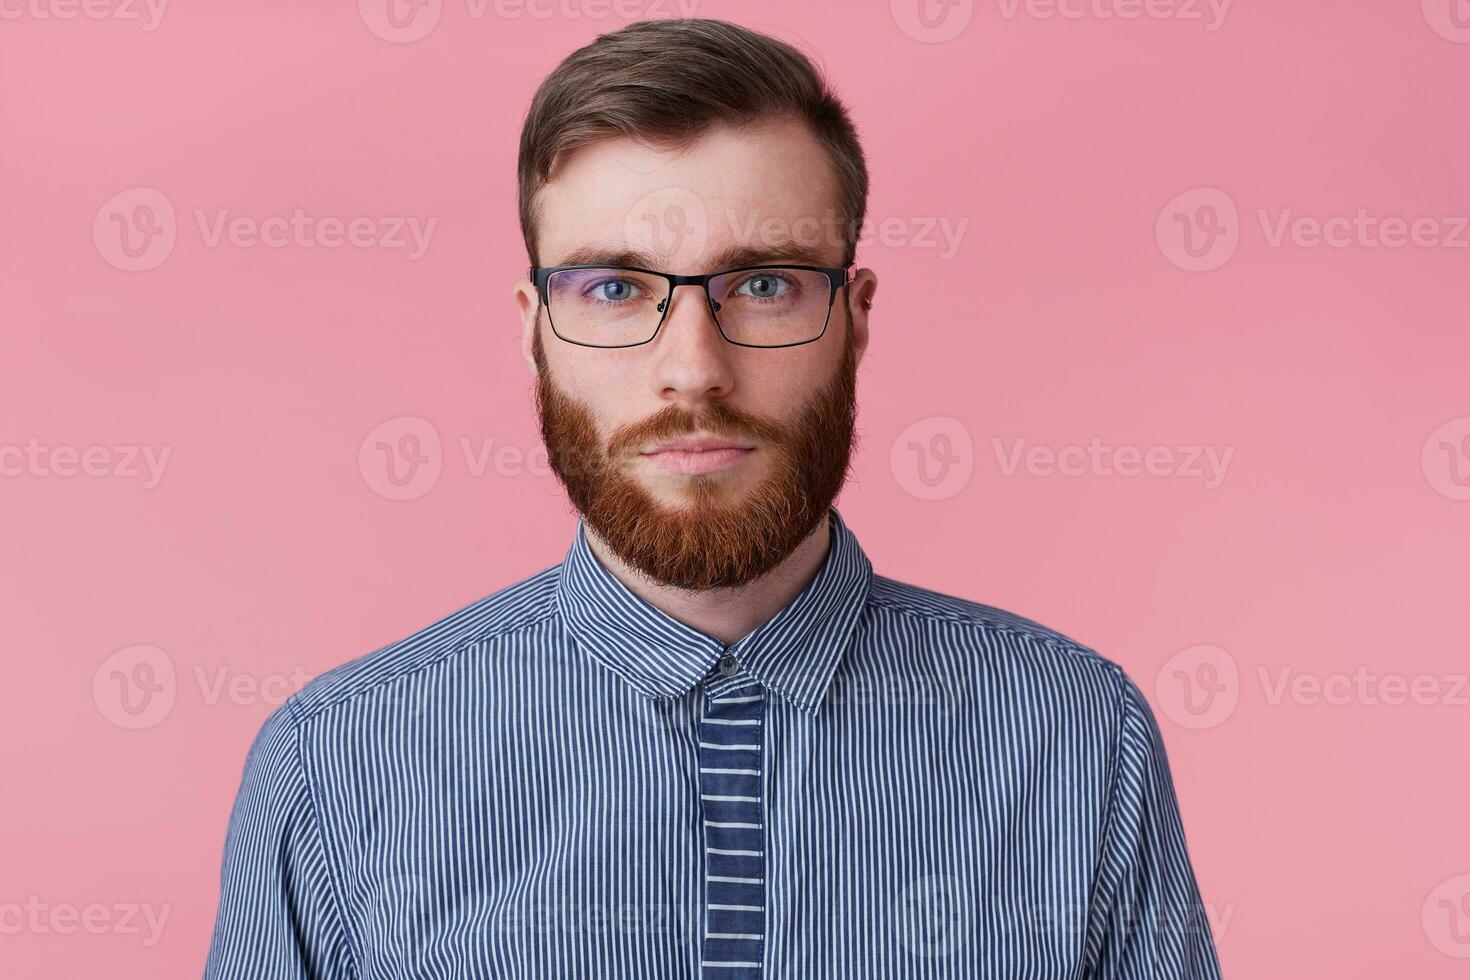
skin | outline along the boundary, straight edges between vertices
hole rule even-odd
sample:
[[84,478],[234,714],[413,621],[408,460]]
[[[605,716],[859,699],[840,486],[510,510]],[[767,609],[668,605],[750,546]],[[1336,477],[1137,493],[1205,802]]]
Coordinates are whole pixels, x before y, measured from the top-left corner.
[[[539,260],[543,266],[585,261],[572,253],[592,246],[616,253],[633,248],[647,253],[647,261],[629,263],[679,274],[699,274],[729,267],[720,254],[741,246],[774,248],[784,254],[759,261],[841,266],[844,245],[827,230],[835,206],[834,179],[826,152],[803,122],[782,120],[756,126],[717,126],[684,151],[660,149],[619,137],[595,143],[573,154],[539,193]],[[552,380],[592,411],[604,447],[619,429],[639,423],[675,402],[695,414],[714,400],[789,425],[815,390],[832,378],[841,358],[844,331],[850,329],[859,362],[870,339],[867,310],[878,285],[872,269],[855,270],[850,285],[838,292],[826,333],[816,342],[787,348],[752,349],[725,342],[698,288],[676,288],[665,323],[651,343],[629,348],[597,349],[562,342],[551,332],[530,279],[520,279],[513,292],[523,323],[522,352],[533,375],[537,373],[532,341],[539,330]],[[763,577],[738,588],[679,590],[650,581],[622,562],[589,527],[588,540],[594,554],[624,586],[673,618],[731,645],[774,616],[811,582],[827,554],[831,531],[825,518],[786,559]],[[690,193],[704,205],[706,234],[658,237],[645,223],[627,220],[643,199],[671,188]],[[631,475],[661,503],[675,509],[685,501],[690,478],[633,456],[626,459]],[[771,458],[759,448],[720,473],[719,488],[735,502],[759,481]],[[817,248],[816,254],[796,258],[785,254],[793,244]]]

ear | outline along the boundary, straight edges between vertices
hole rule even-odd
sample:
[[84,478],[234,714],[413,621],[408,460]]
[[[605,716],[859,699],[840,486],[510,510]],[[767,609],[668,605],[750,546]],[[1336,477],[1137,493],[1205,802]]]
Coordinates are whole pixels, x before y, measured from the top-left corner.
[[860,362],[869,342],[869,317],[877,287],[877,276],[870,268],[862,268],[855,273],[844,290],[850,319],[856,360]]
[[522,353],[534,378],[538,373],[533,351],[533,341],[539,324],[540,302],[538,293],[533,283],[527,278],[522,278],[515,286],[513,293],[522,321]]

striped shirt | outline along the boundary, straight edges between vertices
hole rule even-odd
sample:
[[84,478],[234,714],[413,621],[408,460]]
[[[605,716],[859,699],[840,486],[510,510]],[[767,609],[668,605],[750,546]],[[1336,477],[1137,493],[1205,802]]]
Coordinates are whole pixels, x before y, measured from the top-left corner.
[[320,675],[272,713],[251,746],[225,840],[219,908],[205,970],[207,980],[435,978],[641,978],[715,980],[947,977],[1051,980],[1094,977],[1164,980],[1219,977],[1213,940],[1193,876],[1160,732],[1140,690],[1116,664],[1029,619],[876,575],[855,536],[832,506],[830,547],[813,581],[775,616],[730,646],[661,612],[623,586],[590,551],[582,522],[563,561],[455,612],[403,640]]

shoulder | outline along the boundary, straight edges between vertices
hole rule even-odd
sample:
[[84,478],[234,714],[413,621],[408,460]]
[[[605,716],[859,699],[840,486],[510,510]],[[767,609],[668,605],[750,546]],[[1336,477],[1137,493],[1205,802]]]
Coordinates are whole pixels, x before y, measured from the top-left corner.
[[561,567],[560,562],[441,617],[401,639],[335,667],[311,680],[283,705],[301,723],[337,705],[358,699],[370,692],[415,673],[446,665],[453,666],[473,651],[533,628],[556,614],[556,587]]
[[906,638],[896,646],[909,647],[933,669],[944,673],[956,689],[976,691],[1013,705],[1017,698],[1070,705],[1089,714],[1116,715],[1136,689],[1121,665],[1060,631],[1013,612],[875,574],[869,597],[870,624],[882,644],[884,635]]

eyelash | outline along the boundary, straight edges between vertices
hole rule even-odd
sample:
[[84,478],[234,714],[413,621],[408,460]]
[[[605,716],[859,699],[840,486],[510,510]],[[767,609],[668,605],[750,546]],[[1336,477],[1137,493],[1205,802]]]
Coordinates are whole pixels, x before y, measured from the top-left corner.
[[[587,285],[582,294],[584,299],[597,306],[607,307],[624,304],[632,300],[615,301],[607,300],[595,295],[596,289],[613,282],[623,282],[635,289],[642,289],[637,283],[629,279],[603,278]],[[789,277],[780,275],[776,270],[753,270],[742,280],[733,286],[731,293],[737,291],[751,281],[760,278],[769,278],[785,284],[789,291],[798,287]],[[773,303],[781,301],[786,294],[768,297],[747,296],[746,299],[759,303]]]
[[641,288],[631,280],[621,279],[605,278],[589,285],[583,295],[595,304],[604,306],[621,305],[630,300],[616,301],[606,300],[593,295],[596,290],[609,283],[616,282],[626,283],[635,289]]
[[[753,279],[762,278],[774,279],[786,285],[788,290],[796,288],[796,284],[788,277],[779,275],[773,270],[757,270],[748,275],[746,279],[735,285],[733,292],[738,290]],[[783,298],[784,294],[779,296],[767,297],[750,296],[746,298],[759,302],[776,302]]]

